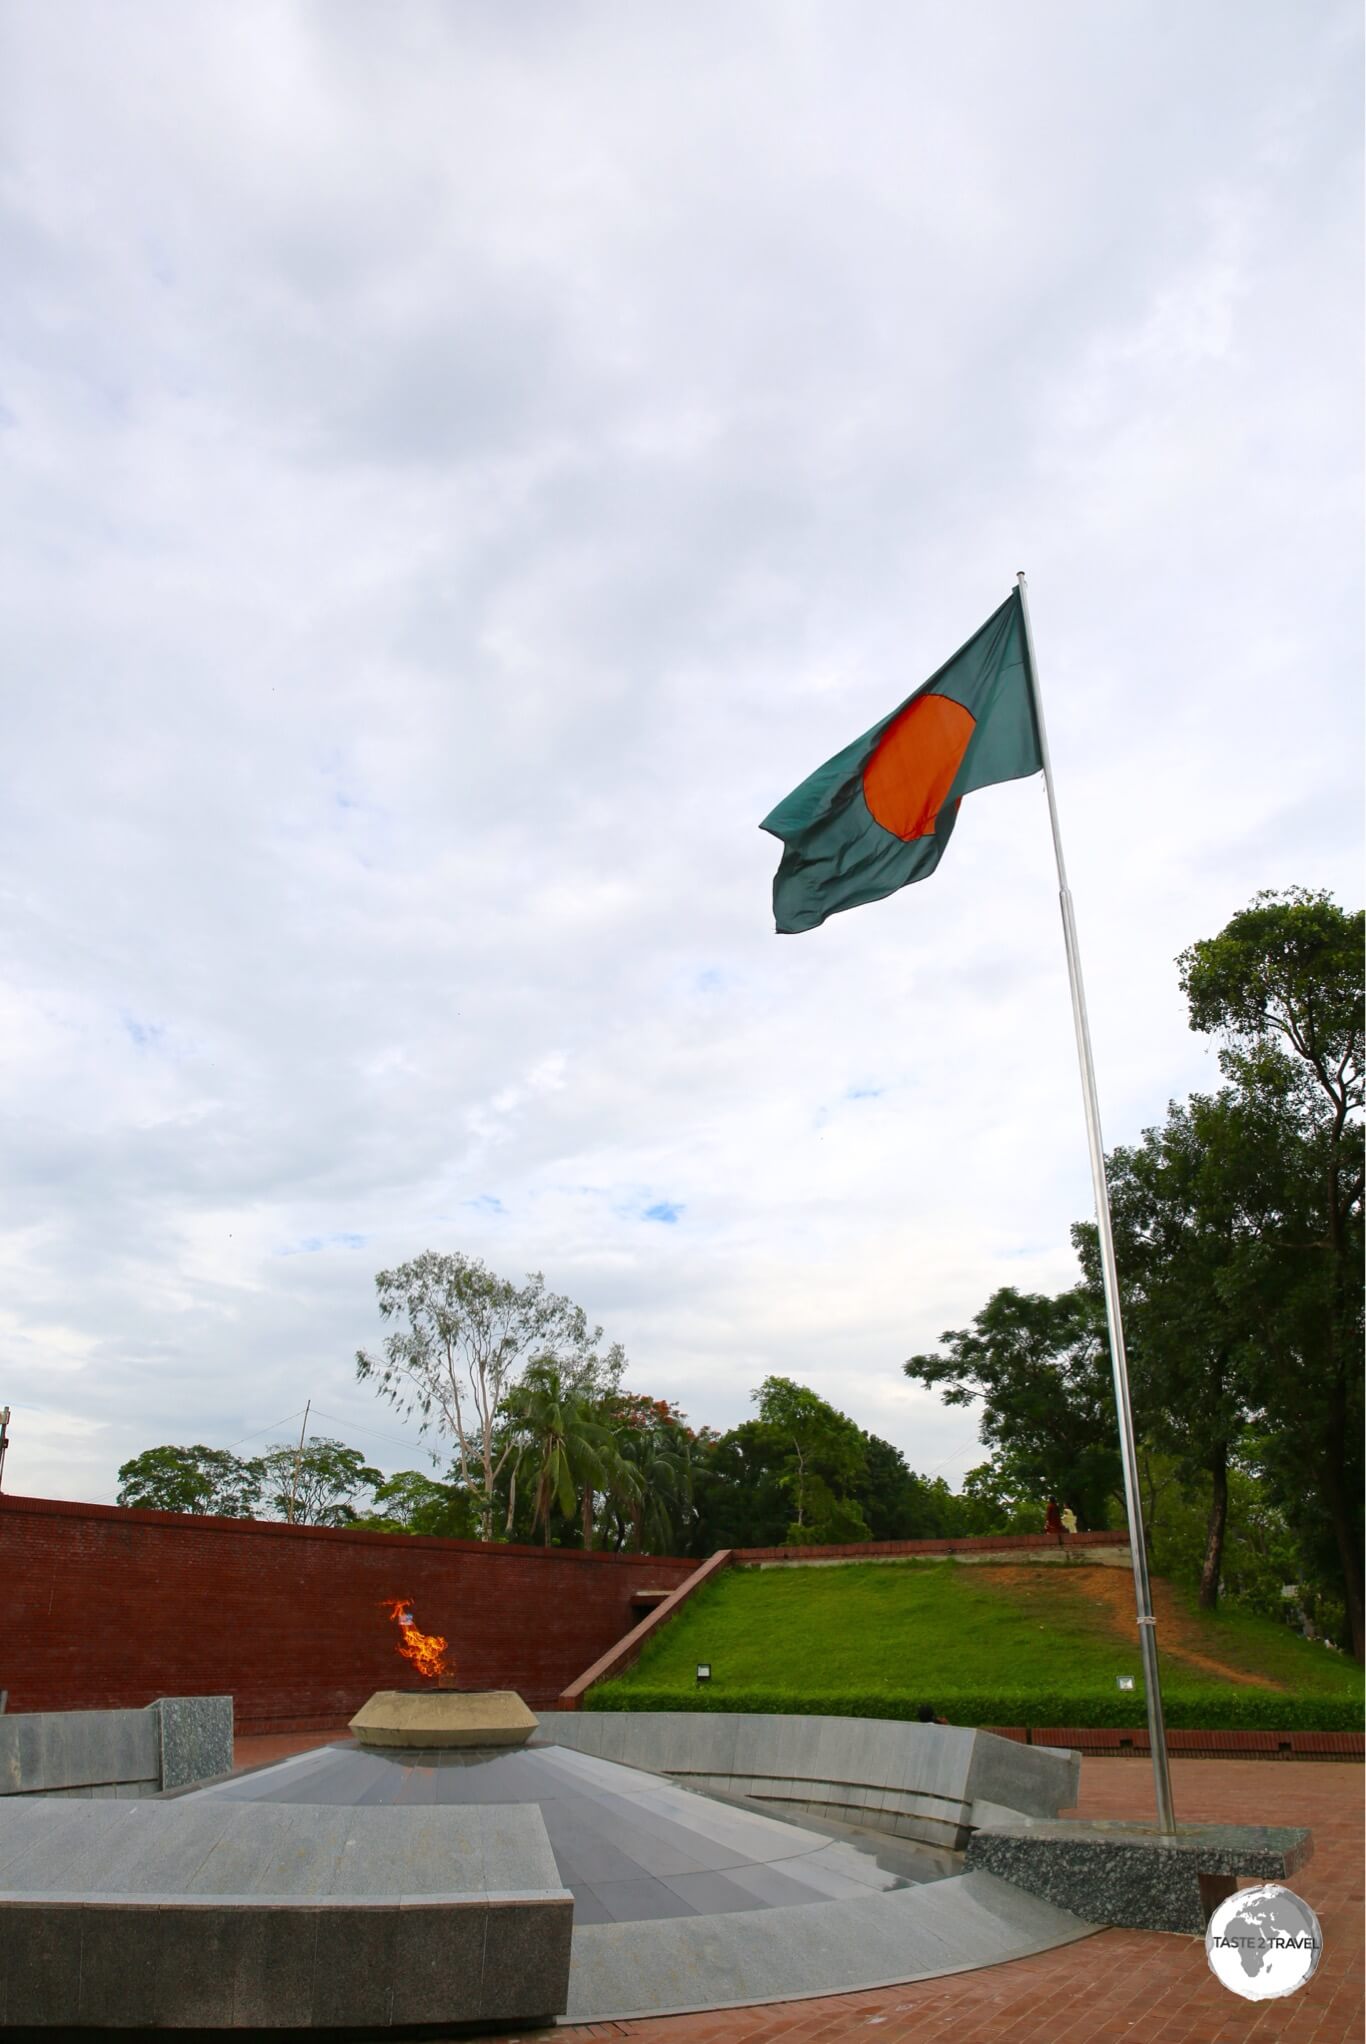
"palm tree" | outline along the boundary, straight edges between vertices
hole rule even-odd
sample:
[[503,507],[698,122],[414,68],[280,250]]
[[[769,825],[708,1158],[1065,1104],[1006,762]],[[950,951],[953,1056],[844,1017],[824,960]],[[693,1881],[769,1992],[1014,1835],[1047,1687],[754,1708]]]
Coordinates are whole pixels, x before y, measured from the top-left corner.
[[620,1454],[634,1479],[616,1499],[617,1543],[637,1551],[678,1552],[686,1540],[693,1511],[691,1436],[678,1411],[666,1402],[621,1393],[611,1402]]
[[567,1522],[580,1517],[585,1548],[592,1546],[596,1496],[630,1495],[637,1480],[619,1453],[613,1431],[584,1396],[564,1387],[558,1368],[550,1358],[532,1364],[504,1403],[510,1438],[504,1457],[511,1460],[507,1525],[511,1530],[519,1472],[526,1471],[534,1487],[532,1525],[542,1529],[543,1544],[549,1545],[552,1513],[557,1509]]

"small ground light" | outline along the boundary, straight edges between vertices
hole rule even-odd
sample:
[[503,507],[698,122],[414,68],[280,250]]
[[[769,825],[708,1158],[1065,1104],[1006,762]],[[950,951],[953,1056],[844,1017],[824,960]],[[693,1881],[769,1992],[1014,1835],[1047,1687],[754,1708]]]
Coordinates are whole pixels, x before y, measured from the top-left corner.
[[696,1681],[698,1685],[711,1681],[711,1665],[707,1663],[698,1663],[696,1667]]
[[1116,1677],[1117,1688],[1122,1691],[1133,1691],[1135,1687],[1135,1678],[1131,1675],[1121,1675]]

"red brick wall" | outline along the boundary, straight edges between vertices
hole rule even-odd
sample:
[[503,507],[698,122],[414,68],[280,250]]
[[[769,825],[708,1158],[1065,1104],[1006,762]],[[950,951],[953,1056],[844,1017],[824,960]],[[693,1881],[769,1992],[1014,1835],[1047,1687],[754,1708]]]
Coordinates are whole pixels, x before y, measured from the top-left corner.
[[592,1554],[185,1516],[0,1495],[0,1689],[9,1689],[9,1711],[140,1706],[161,1695],[232,1693],[239,1731],[338,1726],[376,1690],[417,1682],[395,1650],[396,1629],[380,1607],[383,1597],[409,1596],[420,1629],[447,1636],[465,1688],[515,1688],[534,1707],[546,1704],[639,1621],[633,1591],[676,1588],[697,1566],[688,1560]]

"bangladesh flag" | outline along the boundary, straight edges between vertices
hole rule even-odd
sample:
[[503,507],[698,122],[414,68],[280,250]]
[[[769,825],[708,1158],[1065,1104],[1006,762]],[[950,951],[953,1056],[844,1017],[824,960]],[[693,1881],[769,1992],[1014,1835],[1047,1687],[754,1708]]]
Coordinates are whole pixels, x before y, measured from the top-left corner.
[[780,935],[814,930],[833,913],[875,901],[933,873],[949,841],[962,797],[980,788],[1039,772],[1043,764],[1031,689],[1022,605],[1018,588],[960,650],[893,713],[815,771],[765,818],[760,827],[782,840],[785,849],[774,883],[774,915]]

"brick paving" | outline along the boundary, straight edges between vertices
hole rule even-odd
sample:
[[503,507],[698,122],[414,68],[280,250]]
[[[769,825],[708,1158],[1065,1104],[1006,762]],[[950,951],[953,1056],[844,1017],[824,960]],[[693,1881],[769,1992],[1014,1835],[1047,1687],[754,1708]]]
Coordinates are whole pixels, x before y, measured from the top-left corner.
[[234,1773],[270,1765],[298,1753],[343,1740],[349,1741],[351,1735],[344,1725],[335,1730],[269,1734],[237,1735],[234,1739]]
[[[1338,1762],[1176,1759],[1171,1764],[1178,1820],[1310,1825],[1315,1856],[1291,1883],[1319,1914],[1324,1936],[1323,1959],[1309,1986],[1283,2001],[1245,2003],[1214,1980],[1200,1938],[1108,1930],[1072,1946],[1000,1967],[870,1992],[699,2014],[508,2032],[528,2044],[829,2044],[852,2038],[872,2044],[1170,2044],[1359,2044],[1363,2034],[1363,1903],[1366,1899],[1362,1841],[1366,1772],[1358,1763]],[[1078,1812],[1083,1817],[1152,1819],[1152,1777],[1147,1759],[1084,1758]],[[317,1733],[238,1740],[237,1765],[254,1767],[325,1742]]]

